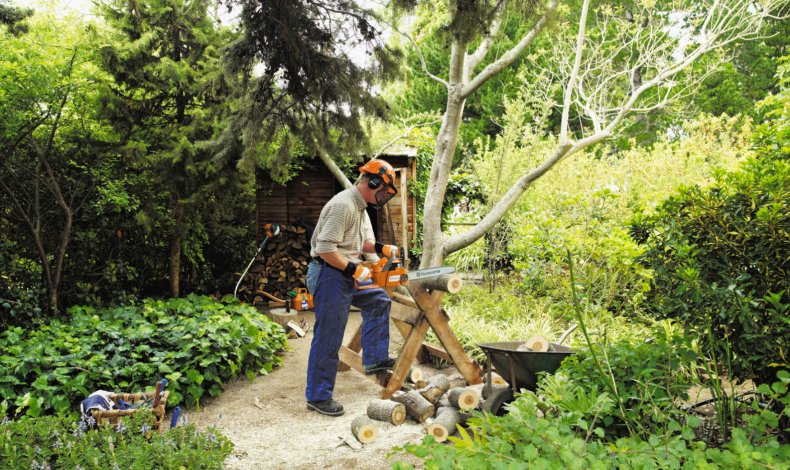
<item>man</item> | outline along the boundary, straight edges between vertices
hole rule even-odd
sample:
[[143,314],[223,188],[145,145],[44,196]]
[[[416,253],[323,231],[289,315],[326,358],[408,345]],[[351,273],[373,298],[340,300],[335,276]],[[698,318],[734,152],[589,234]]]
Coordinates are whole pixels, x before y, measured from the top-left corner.
[[356,185],[335,195],[323,208],[311,239],[311,254],[313,260],[308,267],[307,286],[314,298],[315,324],[308,365],[306,390],[307,408],[329,416],[343,415],[343,406],[332,398],[339,360],[338,352],[341,345],[351,305],[360,307],[362,316],[362,357],[366,375],[381,372],[393,367],[395,360],[388,357],[389,339],[389,317],[391,302],[384,290],[379,288],[357,289],[354,284],[370,282],[371,271],[362,264],[362,253],[377,253],[384,256],[397,255],[397,247],[376,242],[371,223],[365,210],[368,205],[380,208],[397,194],[394,170],[390,164],[382,160],[372,160],[360,168],[361,178]]

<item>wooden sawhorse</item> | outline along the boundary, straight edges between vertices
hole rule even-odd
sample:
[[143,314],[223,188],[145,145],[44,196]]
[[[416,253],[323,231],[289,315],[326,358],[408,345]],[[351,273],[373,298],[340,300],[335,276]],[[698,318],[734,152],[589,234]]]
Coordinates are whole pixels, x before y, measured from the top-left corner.
[[[383,387],[381,397],[386,399],[401,388],[414,361],[420,353],[420,362],[424,362],[426,354],[433,354],[454,364],[469,385],[482,383],[482,372],[478,364],[470,359],[449,326],[449,317],[439,304],[445,293],[437,290],[429,292],[417,282],[409,283],[409,288],[412,298],[395,292],[391,289],[385,289],[392,300],[391,317],[405,341],[391,373],[381,374],[372,377]],[[343,371],[354,369],[364,374],[361,353],[361,325],[350,340],[339,349],[340,362],[338,370]],[[430,326],[442,344],[441,348],[423,342]]]

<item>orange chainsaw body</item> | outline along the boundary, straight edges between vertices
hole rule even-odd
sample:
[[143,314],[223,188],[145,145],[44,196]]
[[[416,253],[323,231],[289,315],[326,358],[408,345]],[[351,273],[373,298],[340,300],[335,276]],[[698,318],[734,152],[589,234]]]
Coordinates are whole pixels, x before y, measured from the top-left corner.
[[384,288],[395,287],[400,286],[404,286],[408,284],[408,271],[403,265],[402,258],[393,258],[381,258],[369,268],[371,271],[371,280],[360,285],[356,283],[357,289]]

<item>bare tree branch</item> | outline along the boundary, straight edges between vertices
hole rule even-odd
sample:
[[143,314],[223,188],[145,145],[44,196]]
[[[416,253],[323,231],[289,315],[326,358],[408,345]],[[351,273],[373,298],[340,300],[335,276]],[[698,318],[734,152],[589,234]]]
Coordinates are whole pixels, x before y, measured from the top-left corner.
[[465,84],[461,92],[461,97],[466,98],[472,94],[490,79],[515,62],[543,29],[546,25],[550,16],[556,9],[558,5],[558,0],[550,0],[546,10],[533,27],[514,47],[509,50],[498,59],[484,68],[478,75]]
[[390,25],[393,30],[394,31],[407,39],[412,45],[419,58],[421,65],[423,71],[425,75],[434,81],[442,85],[445,89],[449,89],[449,85],[447,81],[435,75],[428,70],[426,61],[418,45],[414,39],[410,35],[406,33],[401,31],[396,26]]
[[589,0],[584,0],[582,10],[581,17],[579,21],[578,35],[576,45],[575,56],[573,68],[569,78],[568,78],[564,94],[564,102],[561,123],[559,141],[564,144],[567,140],[568,128],[568,121],[573,92],[579,74],[579,70],[584,49],[585,29],[587,20],[587,16],[589,8]]
[[[739,40],[751,40],[761,37],[761,27],[764,20],[775,13],[784,0],[771,0],[768,5],[755,6],[752,2],[715,0],[711,3],[699,29],[689,26],[684,38],[693,40],[691,48],[683,52],[679,47],[680,41],[668,34],[673,20],[667,15],[654,15],[649,11],[639,14],[645,23],[634,28],[635,21],[618,26],[615,20],[605,17],[599,18],[599,33],[592,38],[585,35],[585,23],[589,0],[585,0],[575,43],[575,53],[554,51],[554,58],[559,58],[559,65],[565,72],[561,130],[555,150],[540,166],[524,174],[493,207],[479,223],[467,232],[444,238],[439,247],[442,257],[467,246],[487,233],[508,212],[531,184],[561,161],[586,148],[609,138],[628,113],[645,112],[662,107],[683,94],[709,74],[709,70],[696,76],[691,80],[682,80],[676,83],[678,76],[704,55]],[[574,140],[569,136],[570,109],[574,106],[593,124],[593,131],[585,137],[585,124],[580,120],[581,138]],[[500,70],[485,71],[475,79],[492,76]],[[656,90],[647,103],[641,101],[649,90]],[[575,42],[570,40],[557,40],[557,48]],[[471,82],[463,90],[475,90]],[[564,59],[574,56],[573,64]]]
[[494,39],[499,32],[502,23],[504,19],[504,14],[505,10],[504,6],[504,2],[499,4],[497,9],[489,31],[484,36],[478,48],[471,54],[466,56],[464,78],[467,83],[472,72],[483,60],[489,51]]

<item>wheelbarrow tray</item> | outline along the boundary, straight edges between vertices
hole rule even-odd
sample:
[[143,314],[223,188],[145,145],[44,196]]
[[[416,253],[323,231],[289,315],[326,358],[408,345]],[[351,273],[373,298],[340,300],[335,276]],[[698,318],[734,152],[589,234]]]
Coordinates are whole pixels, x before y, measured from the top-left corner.
[[575,353],[570,347],[552,343],[553,351],[542,352],[524,351],[517,350],[527,341],[512,341],[508,342],[485,343],[478,345],[483,351],[500,376],[509,382],[514,391],[524,388],[533,391],[537,390],[537,375],[541,372],[553,373],[558,369],[564,359]]

